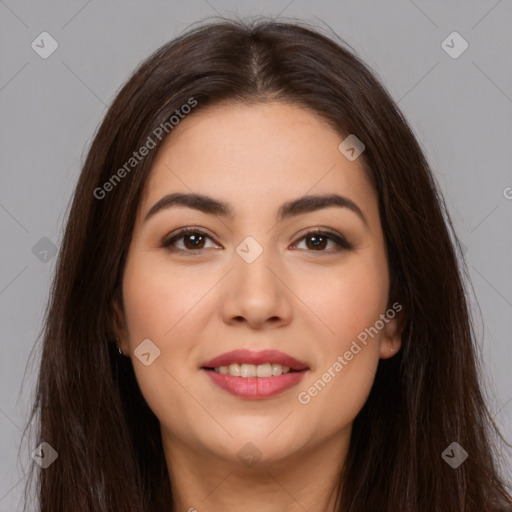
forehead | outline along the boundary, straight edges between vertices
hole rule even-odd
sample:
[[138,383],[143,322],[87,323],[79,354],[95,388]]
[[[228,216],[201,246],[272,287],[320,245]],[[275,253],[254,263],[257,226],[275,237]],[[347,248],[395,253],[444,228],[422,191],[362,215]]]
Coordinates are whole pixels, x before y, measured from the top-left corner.
[[172,191],[204,193],[253,210],[255,214],[259,206],[275,201],[281,203],[284,198],[299,197],[308,193],[327,193],[338,192],[361,201],[375,200],[374,191],[363,169],[362,158],[351,162],[339,151],[338,146],[344,137],[318,115],[297,105],[275,102],[263,104],[226,104],[205,108],[188,116],[177,125],[159,149],[148,178],[143,196],[142,207],[146,209],[163,195]]

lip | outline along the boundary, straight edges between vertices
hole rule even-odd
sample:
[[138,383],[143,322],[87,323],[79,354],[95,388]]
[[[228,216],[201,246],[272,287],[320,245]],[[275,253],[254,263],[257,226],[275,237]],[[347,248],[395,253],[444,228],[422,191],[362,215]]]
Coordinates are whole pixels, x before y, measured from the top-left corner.
[[[309,369],[306,363],[300,361],[285,353],[275,350],[252,351],[247,349],[238,349],[220,355],[202,364],[202,369],[216,368],[222,366],[228,366],[235,363],[259,365],[267,363],[276,363],[289,367],[297,372]],[[271,377],[268,379],[277,379],[280,377]],[[260,378],[260,380],[265,380],[265,378]],[[250,378],[243,380],[252,380]],[[238,376],[233,378],[239,379]]]
[[235,396],[247,399],[265,399],[279,394],[291,388],[300,382],[308,370],[304,370],[273,377],[264,378],[252,377],[247,378],[239,377],[235,377],[228,374],[223,374],[202,368],[201,371],[205,372],[208,376],[217,386]]

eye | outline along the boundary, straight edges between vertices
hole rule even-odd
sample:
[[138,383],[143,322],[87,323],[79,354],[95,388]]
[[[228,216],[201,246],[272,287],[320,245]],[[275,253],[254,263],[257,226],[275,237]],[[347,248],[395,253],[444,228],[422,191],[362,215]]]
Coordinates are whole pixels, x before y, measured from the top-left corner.
[[[337,232],[325,229],[313,229],[304,234],[295,245],[296,246],[303,242],[306,243],[306,250],[312,252],[318,252],[333,253],[354,248],[346,239],[346,238]],[[197,253],[206,248],[205,246],[206,240],[214,241],[210,236],[200,229],[192,227],[188,227],[179,230],[166,239],[162,243],[162,247],[171,252],[180,252]],[[324,250],[330,241],[334,245],[334,249]],[[183,244],[180,248],[178,242],[183,240]],[[218,247],[214,243],[214,247]]]
[[[190,252],[197,251],[205,248],[205,243],[206,239],[212,240],[212,238],[202,231],[196,228],[191,227],[187,228],[184,228],[175,233],[169,238],[165,239],[162,243],[162,247],[166,248],[169,252],[175,252],[179,251]],[[177,247],[177,242],[181,240],[182,238],[184,242],[182,247]]]
[[[323,229],[315,229],[309,231],[299,239],[299,244],[304,241],[306,245],[306,250],[317,252],[325,252],[329,253],[338,252],[342,250],[349,250],[353,248],[351,244],[347,241],[345,237],[334,231]],[[332,242],[335,246],[334,250],[324,250],[328,244],[328,242]]]

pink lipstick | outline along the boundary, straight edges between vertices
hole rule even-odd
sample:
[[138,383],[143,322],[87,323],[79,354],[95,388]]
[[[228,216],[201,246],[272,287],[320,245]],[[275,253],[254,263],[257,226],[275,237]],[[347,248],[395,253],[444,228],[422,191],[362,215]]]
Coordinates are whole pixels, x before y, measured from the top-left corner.
[[201,368],[217,386],[235,396],[250,399],[262,399],[272,397],[289,389],[297,384],[304,376],[309,368],[306,363],[300,361],[285,353],[274,350],[265,350],[256,352],[245,349],[238,349],[221,355],[203,363]]

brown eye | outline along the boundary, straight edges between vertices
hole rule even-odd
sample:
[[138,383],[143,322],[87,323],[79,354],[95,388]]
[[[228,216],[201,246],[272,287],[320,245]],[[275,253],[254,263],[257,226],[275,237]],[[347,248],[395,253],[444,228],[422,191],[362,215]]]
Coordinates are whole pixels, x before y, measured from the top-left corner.
[[203,235],[199,234],[187,234],[182,237],[184,241],[184,246],[188,249],[199,249],[203,248],[204,242],[205,239]]
[[[329,253],[352,249],[352,245],[341,235],[335,232],[323,230],[316,230],[309,232],[300,239],[299,243],[305,240],[306,250],[317,252],[324,252]],[[329,242],[331,242],[335,245],[334,249],[329,250],[325,250]]]
[[[205,244],[207,240],[213,240],[207,234],[197,229],[191,228],[184,228],[162,242],[162,246],[171,252],[176,252],[180,251],[187,252],[199,251],[205,249]],[[179,242],[183,240],[182,246],[179,248]]]
[[[314,250],[325,249],[327,244],[329,240],[327,237],[320,235],[311,235],[305,238],[308,248]],[[310,241],[310,243],[307,242]]]

